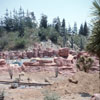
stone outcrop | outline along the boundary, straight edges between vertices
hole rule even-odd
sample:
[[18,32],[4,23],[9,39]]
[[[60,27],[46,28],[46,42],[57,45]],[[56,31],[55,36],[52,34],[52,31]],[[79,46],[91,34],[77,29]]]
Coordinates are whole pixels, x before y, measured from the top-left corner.
[[41,57],[39,58],[47,57],[51,57],[58,56],[58,50],[57,50],[50,48],[45,48],[45,49],[41,46],[43,45],[37,44],[35,43],[33,47],[35,47],[31,50],[17,51],[11,51],[7,52],[9,51],[0,52],[0,58],[5,59],[17,59],[21,58],[22,59],[29,58],[29,59],[33,57]]
[[5,65],[6,65],[6,63],[5,59],[0,59],[0,66]]
[[[58,49],[48,48],[50,47],[46,48],[45,48],[40,44],[35,43],[33,47],[34,47],[34,48],[30,50],[16,51],[10,51],[0,52],[0,71],[3,70],[7,71],[8,66],[9,67],[16,72],[27,71],[25,72],[30,71],[30,72],[35,71],[39,71],[46,70],[50,71],[50,70],[54,71],[56,67],[57,68],[58,68],[59,73],[64,74],[72,74],[76,72],[77,71],[78,71],[76,67],[76,64],[77,60],[81,57],[79,56],[91,57],[94,61],[92,66],[90,70],[92,72],[99,71],[99,61],[97,57],[93,56],[92,56],[88,53],[83,51],[78,53],[73,50],[69,50],[69,48],[61,48],[57,50]],[[16,63],[13,63],[9,64],[5,62],[9,59],[15,60],[13,59],[25,59],[27,58],[28,60],[23,62],[23,61],[19,60],[20,64]],[[30,58],[30,62],[29,60]]]
[[62,57],[67,58],[69,54],[69,49],[67,48],[61,48],[60,50],[59,48],[58,55]]

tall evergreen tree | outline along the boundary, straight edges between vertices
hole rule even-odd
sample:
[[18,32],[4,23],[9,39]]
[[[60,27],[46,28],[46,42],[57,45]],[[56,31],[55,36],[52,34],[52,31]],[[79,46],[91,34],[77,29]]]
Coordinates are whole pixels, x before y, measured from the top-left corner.
[[87,22],[85,22],[84,27],[84,36],[88,36],[89,34],[89,29],[87,25]]
[[75,34],[77,34],[77,23],[76,22],[74,23],[73,32]]
[[6,11],[4,23],[6,25],[4,25],[6,30],[8,31],[12,31],[13,29],[13,24],[12,13],[10,12],[9,14],[8,9],[6,9]]
[[66,40],[66,28],[65,19],[63,19],[62,22],[62,31],[63,41],[63,45],[65,48]]
[[40,24],[40,28],[47,28],[48,27],[47,23],[48,21],[47,20],[47,16],[46,15],[42,15],[41,18]]
[[69,25],[67,32],[68,30],[68,34],[71,34],[72,32],[71,26]]
[[82,51],[84,49],[83,40],[81,37],[80,42],[80,51]]
[[37,24],[36,22],[36,18],[34,12],[31,12],[31,16],[32,26],[34,28],[36,28]]
[[9,30],[9,14],[8,9],[6,9],[5,19],[4,22],[6,31],[7,30]]
[[58,17],[56,18],[54,18],[53,23],[56,30],[59,34],[60,36],[61,34],[61,25],[60,18]]
[[84,35],[84,28],[82,23],[79,30],[79,34],[81,35]]
[[31,12],[32,21],[35,21],[36,19],[34,12]]
[[74,41],[72,35],[71,38],[71,47],[73,50]]
[[22,37],[24,36],[24,23],[23,14],[23,10],[20,6],[18,17],[19,18],[18,27],[19,35],[17,36]]
[[19,20],[17,11],[14,9],[13,12],[13,31],[18,31],[19,25]]

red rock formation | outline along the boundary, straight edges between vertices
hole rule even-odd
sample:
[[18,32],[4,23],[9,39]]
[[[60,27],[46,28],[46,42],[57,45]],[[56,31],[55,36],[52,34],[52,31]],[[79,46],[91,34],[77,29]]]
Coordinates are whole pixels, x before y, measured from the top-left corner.
[[69,49],[67,48],[61,48],[60,50],[59,48],[58,55],[62,57],[67,58],[69,54]]
[[5,59],[0,59],[0,66],[5,65],[6,65],[6,63]]

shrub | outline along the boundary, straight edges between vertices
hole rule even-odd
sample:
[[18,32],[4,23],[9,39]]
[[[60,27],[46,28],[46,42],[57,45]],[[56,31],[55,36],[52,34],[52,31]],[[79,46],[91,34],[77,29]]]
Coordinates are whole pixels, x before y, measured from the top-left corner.
[[60,97],[54,92],[50,92],[46,91],[44,96],[44,100],[60,100]]
[[15,44],[15,47],[13,48],[18,49],[24,49],[25,47],[26,42],[24,41],[26,40],[20,38],[18,39],[17,40]]
[[1,39],[0,37],[0,50],[5,49],[5,48],[8,43],[8,41],[6,37],[2,37]]
[[58,33],[54,31],[54,32],[50,34],[50,39],[53,43],[57,43],[58,41]]
[[76,65],[77,67],[80,71],[88,72],[90,68],[91,68],[93,63],[93,59],[89,57],[88,58],[83,56],[81,56],[78,60]]
[[48,36],[47,32],[48,33],[46,29],[42,28],[41,28],[38,33],[38,35],[40,39],[40,41],[47,41]]

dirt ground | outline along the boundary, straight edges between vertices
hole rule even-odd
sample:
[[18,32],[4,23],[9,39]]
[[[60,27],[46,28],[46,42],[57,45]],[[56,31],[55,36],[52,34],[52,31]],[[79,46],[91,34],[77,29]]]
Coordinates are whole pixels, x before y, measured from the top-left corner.
[[[98,73],[90,74],[82,72],[77,72],[75,75],[71,76],[64,76],[60,74],[57,78],[55,78],[55,74],[54,72],[42,71],[43,72],[26,73],[23,74],[25,75],[21,77],[21,82],[27,82],[29,81],[26,79],[30,78],[30,81],[28,82],[32,83],[49,83],[52,85],[42,87],[38,86],[25,86],[19,87],[16,89],[9,89],[10,85],[6,84],[1,84],[0,82],[0,90],[3,90],[4,88],[5,94],[5,100],[43,100],[46,91],[48,91],[56,93],[60,98],[60,100],[90,100],[90,96],[95,93],[98,93],[99,91],[99,82],[100,82]],[[19,77],[19,73],[14,74],[13,79],[11,80],[8,73],[6,72],[4,73],[0,73],[0,81],[11,81],[11,82],[15,80]],[[78,82],[76,83],[70,82],[69,79],[73,79],[74,80]]]

